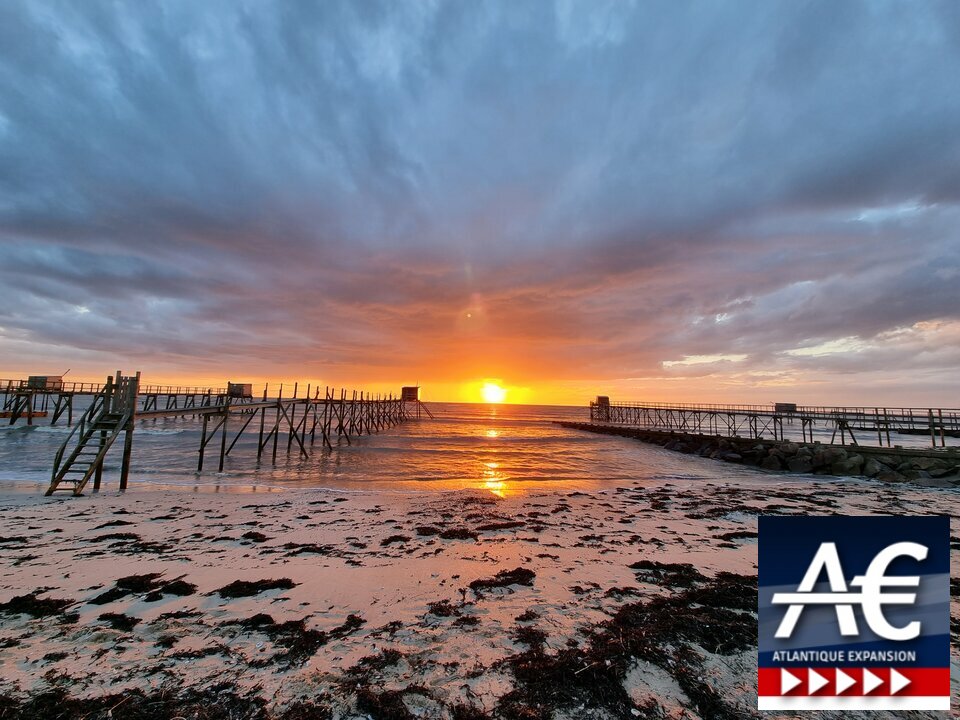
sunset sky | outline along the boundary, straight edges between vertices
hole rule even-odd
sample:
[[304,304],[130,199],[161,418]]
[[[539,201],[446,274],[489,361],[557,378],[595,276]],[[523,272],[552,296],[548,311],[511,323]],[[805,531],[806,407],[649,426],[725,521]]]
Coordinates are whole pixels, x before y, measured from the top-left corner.
[[0,3],[0,378],[64,372],[81,379],[140,369],[149,381],[302,380],[390,391],[420,381],[425,400],[479,400],[484,382],[504,386],[508,401],[581,404],[600,392],[618,399],[960,406],[960,3],[950,2],[447,2],[22,2]]

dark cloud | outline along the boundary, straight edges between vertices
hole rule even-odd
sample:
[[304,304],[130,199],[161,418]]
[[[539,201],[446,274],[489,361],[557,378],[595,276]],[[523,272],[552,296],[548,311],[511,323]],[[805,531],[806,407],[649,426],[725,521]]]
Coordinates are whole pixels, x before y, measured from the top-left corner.
[[[955,357],[936,348],[953,336],[960,298],[960,133],[960,42],[956,4],[875,2],[770,4],[602,3],[235,3],[8,2],[0,6],[0,284],[0,367],[23,373],[45,358],[56,367],[77,358],[96,371],[104,357],[168,372],[214,372],[219,365],[247,372],[448,381],[498,374],[518,382],[712,376],[744,386],[766,373],[804,381],[819,367],[827,374],[857,367],[896,374],[918,365],[956,391]],[[792,351],[853,337],[859,349],[796,355]],[[688,356],[748,357],[672,366]]]

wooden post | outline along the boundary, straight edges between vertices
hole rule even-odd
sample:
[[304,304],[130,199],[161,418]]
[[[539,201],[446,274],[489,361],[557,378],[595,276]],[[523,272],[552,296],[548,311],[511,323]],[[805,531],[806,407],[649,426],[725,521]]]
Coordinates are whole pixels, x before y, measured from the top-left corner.
[[93,491],[99,491],[101,487],[103,468],[103,458],[99,457],[102,452],[103,448],[106,443],[106,430],[101,430],[99,434],[99,439],[97,460],[97,464],[95,470]]
[[275,425],[273,431],[272,462],[275,466],[276,463],[278,438],[279,432],[283,385],[281,384],[279,389],[276,410]]
[[128,408],[129,416],[125,428],[124,446],[123,450],[119,488],[121,492],[127,489],[129,473],[131,462],[134,428],[135,430],[135,416],[138,400],[139,390],[140,372],[138,371],[133,381],[133,385],[128,388]]
[[199,451],[199,455],[197,471],[202,471],[203,467],[207,433],[208,421],[209,417],[207,413],[203,413],[203,417],[201,443]]
[[230,398],[228,394],[225,399],[224,414],[222,425],[221,442],[218,472],[223,472],[225,462],[227,435],[228,422],[230,414]]
[[[293,403],[290,408],[290,413],[288,418],[289,426],[287,452],[289,452],[292,446],[293,438],[295,431],[295,422],[297,404]],[[296,400],[298,393],[298,383],[295,382],[293,399]]]
[[[263,437],[265,425],[265,418],[267,409],[265,406],[260,409],[261,414],[260,419],[257,459],[258,463],[261,459],[263,448]],[[266,382],[263,393],[263,402],[267,402],[268,386]]]

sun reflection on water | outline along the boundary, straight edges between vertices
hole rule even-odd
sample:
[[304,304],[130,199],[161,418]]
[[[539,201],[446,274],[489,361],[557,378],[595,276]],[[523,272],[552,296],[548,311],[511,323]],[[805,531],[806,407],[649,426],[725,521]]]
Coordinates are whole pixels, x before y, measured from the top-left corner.
[[501,480],[486,480],[483,485],[484,489],[501,498],[505,498],[508,490],[507,483]]

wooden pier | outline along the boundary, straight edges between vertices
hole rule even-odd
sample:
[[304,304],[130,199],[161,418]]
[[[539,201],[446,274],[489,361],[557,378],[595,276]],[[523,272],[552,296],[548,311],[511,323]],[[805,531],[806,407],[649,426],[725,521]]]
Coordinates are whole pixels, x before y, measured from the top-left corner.
[[[274,465],[280,452],[296,452],[303,458],[309,458],[317,441],[327,450],[362,435],[379,432],[412,418],[419,418],[421,410],[433,417],[410,387],[400,395],[369,394],[361,391],[295,384],[286,390],[280,384],[274,396],[266,384],[259,399],[252,396],[251,386],[229,383],[223,388],[140,386],[140,374],[123,377],[119,371],[102,384],[80,383],[60,383],[50,387],[30,387],[27,381],[0,381],[0,393],[11,424],[23,418],[28,424],[51,408],[53,425],[64,415],[72,430],[56,454],[47,496],[63,490],[79,496],[92,479],[94,491],[100,489],[105,458],[117,439],[124,437],[119,489],[127,489],[134,432],[139,420],[193,416],[202,421],[196,471],[203,471],[208,454],[215,454],[218,471],[222,472],[227,458],[242,436],[257,434],[257,463],[267,456]],[[86,396],[91,400],[74,425],[73,421],[74,398]]]
[[[63,419],[69,425],[73,425],[75,400],[85,398],[94,399],[102,393],[112,379],[105,383],[77,382],[66,382],[58,379],[45,382],[37,382],[31,379],[0,379],[0,418],[13,425],[22,420],[31,426],[37,418],[50,418],[49,425],[55,426]],[[229,388],[146,385],[140,387],[138,396],[142,411],[155,410],[162,405],[164,410],[191,407],[209,407],[223,404]]]
[[897,434],[929,436],[931,448],[945,448],[947,437],[960,437],[960,409],[800,406],[790,403],[778,403],[770,405],[726,405],[624,402],[610,402],[609,397],[599,396],[590,405],[590,421],[597,424],[618,425],[657,430],[735,438],[786,440],[785,426],[799,429],[801,442],[814,442],[814,429],[821,429],[831,433],[829,444],[834,444],[839,437],[840,445],[893,447],[893,439]]

